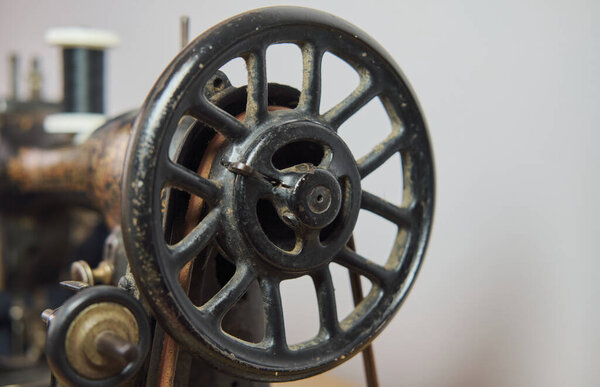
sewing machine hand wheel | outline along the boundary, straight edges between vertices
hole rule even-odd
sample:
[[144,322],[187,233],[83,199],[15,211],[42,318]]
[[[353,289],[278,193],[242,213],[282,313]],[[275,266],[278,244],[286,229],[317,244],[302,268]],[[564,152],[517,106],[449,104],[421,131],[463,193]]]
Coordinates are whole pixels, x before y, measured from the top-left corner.
[[[127,252],[136,281],[159,322],[180,344],[219,367],[248,379],[273,381],[297,379],[325,371],[357,353],[379,333],[402,303],[419,269],[430,230],[433,207],[433,166],[426,128],[419,106],[397,65],[377,43],[351,24],[327,14],[303,8],[279,7],[248,12],[217,25],[194,40],[167,67],[148,96],[136,120],[126,162],[123,186],[123,230]],[[314,339],[291,347],[286,342],[279,285],[282,280],[309,274],[315,285],[320,317],[320,332]],[[266,47],[278,43],[293,43],[301,48],[303,59],[303,84],[298,103],[292,109],[272,108],[266,76]],[[235,265],[235,273],[222,289],[203,305],[194,305],[178,281],[179,270],[208,246],[214,246]],[[193,130],[214,131],[224,139],[207,178],[172,160],[168,153],[177,127],[184,115],[193,116],[199,123]],[[376,96],[384,105],[394,128],[387,138],[357,162],[337,132],[339,126]],[[385,266],[380,266],[346,247],[361,207],[398,225],[394,248]],[[256,279],[262,290],[265,314],[264,338],[255,344],[226,334],[220,325],[223,317]],[[171,245],[165,239],[163,225],[164,188],[174,187],[205,199],[207,213],[195,228],[180,241]],[[244,59],[249,73],[244,115],[235,116],[215,105],[205,92],[218,69],[236,56]],[[325,112],[320,112],[321,62],[324,53],[329,51],[348,63],[361,75],[359,87],[336,106]],[[333,261],[368,278],[374,286],[363,302],[344,321],[338,321],[334,291],[328,265]],[[403,163],[404,193],[402,206],[395,205],[361,189],[361,180],[399,151]],[[275,153],[292,142],[320,148],[318,160],[277,169],[272,161]],[[264,199],[272,204],[278,218],[291,232],[287,240],[269,237],[264,231],[257,206]]]

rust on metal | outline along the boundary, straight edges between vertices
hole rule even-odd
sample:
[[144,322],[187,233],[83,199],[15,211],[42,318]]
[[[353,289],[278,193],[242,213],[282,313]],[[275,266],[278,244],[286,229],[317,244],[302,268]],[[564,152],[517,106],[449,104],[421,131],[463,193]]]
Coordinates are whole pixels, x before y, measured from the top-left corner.
[[0,191],[15,191],[20,194],[29,193],[64,193],[66,197],[79,196],[84,204],[96,209],[103,215],[109,228],[119,225],[121,216],[120,201],[123,164],[131,130],[131,120],[122,120],[116,119],[99,128],[89,139],[79,146],[66,146],[49,149],[32,148],[26,147],[19,149],[16,155],[7,161],[3,177],[4,183]]

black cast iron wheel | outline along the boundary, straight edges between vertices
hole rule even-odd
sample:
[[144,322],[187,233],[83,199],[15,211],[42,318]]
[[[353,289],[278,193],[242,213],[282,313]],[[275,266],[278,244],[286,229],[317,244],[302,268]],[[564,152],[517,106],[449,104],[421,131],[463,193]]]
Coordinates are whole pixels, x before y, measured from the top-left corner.
[[[137,282],[160,323],[180,344],[226,371],[253,380],[280,381],[308,377],[333,367],[359,352],[381,331],[402,303],[420,267],[430,230],[433,208],[433,163],[425,122],[413,93],[397,65],[377,43],[357,28],[331,15],[306,8],[276,7],[247,12],[219,24],[192,41],[171,63],[153,87],[135,123],[127,157],[123,187],[123,228],[128,257]],[[312,340],[289,347],[286,341],[279,285],[282,280],[310,274],[316,289],[320,318],[320,333]],[[169,159],[169,144],[183,115],[189,115],[226,138],[208,179]],[[291,42],[301,48],[304,66],[302,91],[294,109],[270,109],[265,55],[268,45]],[[194,305],[178,282],[179,270],[209,245],[216,246],[235,266],[235,273],[217,294],[203,305]],[[356,162],[337,132],[338,127],[376,96],[382,101],[393,125],[392,133],[369,153]],[[173,245],[165,242],[162,225],[161,192],[166,187],[175,187],[206,199],[208,213],[192,232]],[[396,243],[385,266],[380,266],[346,247],[361,207],[398,225]],[[247,100],[244,119],[240,120],[213,104],[204,91],[220,67],[236,56],[244,59],[248,70]],[[258,343],[249,343],[225,333],[221,327],[222,318],[256,279],[263,293],[266,320],[264,338]],[[358,89],[327,112],[320,112],[321,78],[321,58],[328,51],[343,59],[361,75]],[[334,291],[328,265],[333,261],[370,279],[374,286],[363,302],[344,321],[338,321]],[[361,189],[360,181],[398,152],[403,162],[404,193],[402,206],[397,206]],[[277,151],[292,143],[314,145],[323,151],[317,161],[278,168],[272,163]],[[262,200],[271,203],[279,220],[292,232],[286,239],[270,238],[261,226],[256,204]]]

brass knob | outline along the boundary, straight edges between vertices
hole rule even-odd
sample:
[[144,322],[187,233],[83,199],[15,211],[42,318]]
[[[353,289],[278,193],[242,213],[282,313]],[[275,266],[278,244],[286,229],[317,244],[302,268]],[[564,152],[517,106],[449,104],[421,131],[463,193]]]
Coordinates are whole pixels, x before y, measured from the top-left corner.
[[93,286],[98,283],[105,284],[111,284],[114,272],[114,266],[110,263],[106,261],[102,261],[95,269],[91,269],[90,265],[86,261],[80,260],[72,263],[71,268],[71,278],[75,281],[80,281],[86,283],[91,286]]
[[70,326],[66,336],[65,346],[67,359],[71,365],[79,374],[92,379],[103,379],[117,374],[130,363],[136,361],[140,354],[137,346],[139,339],[139,329],[135,317],[125,306],[112,302],[101,302],[89,306],[79,313]]
[[73,386],[94,385],[119,385],[137,375],[143,365],[150,346],[150,328],[147,313],[143,307],[132,295],[121,289],[112,286],[98,285],[80,290],[55,311],[49,310],[43,315],[49,322],[46,346],[46,356],[51,369],[57,380],[66,385]]

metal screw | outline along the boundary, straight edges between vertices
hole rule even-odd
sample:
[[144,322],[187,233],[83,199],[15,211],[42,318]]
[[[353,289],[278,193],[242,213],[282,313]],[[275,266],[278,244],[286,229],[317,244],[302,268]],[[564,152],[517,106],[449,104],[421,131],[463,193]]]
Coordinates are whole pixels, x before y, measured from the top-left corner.
[[227,161],[221,163],[226,169],[233,173],[241,175],[258,179],[265,180],[271,184],[275,186],[280,186],[286,188],[292,188],[278,179],[261,172],[246,164],[238,161],[234,162],[225,162]]
[[328,210],[331,204],[332,197],[331,192],[327,187],[323,186],[317,186],[312,189],[308,196],[308,205],[310,209],[313,213],[319,214],[323,213]]
[[285,211],[281,215],[285,223],[294,228],[297,227],[300,221],[299,220],[293,213],[289,211]]
[[47,308],[49,309],[45,309],[41,314],[41,318],[43,321],[47,326],[51,323],[54,317],[55,310],[53,309]]

